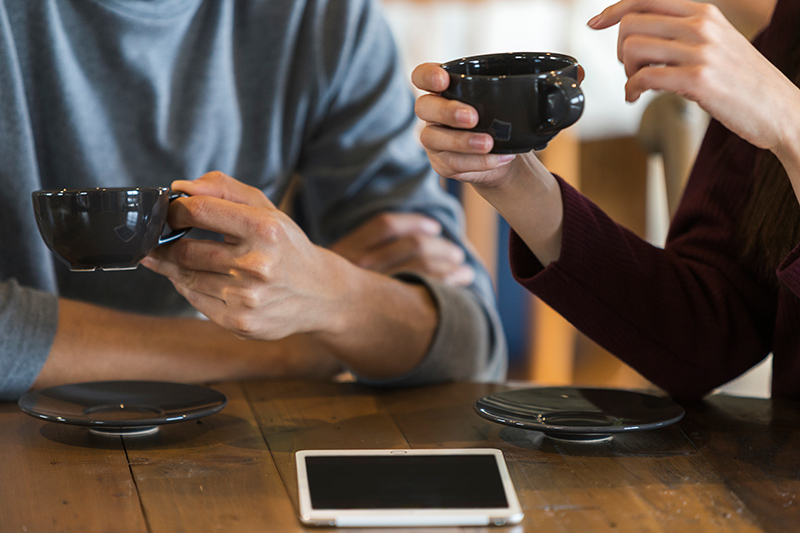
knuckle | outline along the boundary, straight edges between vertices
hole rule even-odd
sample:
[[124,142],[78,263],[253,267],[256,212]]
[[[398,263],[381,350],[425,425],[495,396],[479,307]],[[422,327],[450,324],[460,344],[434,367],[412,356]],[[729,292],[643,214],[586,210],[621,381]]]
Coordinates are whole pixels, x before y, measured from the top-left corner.
[[481,171],[486,172],[493,170],[496,166],[496,157],[483,157],[478,159],[479,165]]
[[621,16],[618,24],[620,35],[627,31],[636,17],[636,13],[626,13]]
[[203,176],[207,180],[215,182],[225,182],[230,178],[226,174],[218,170],[214,170],[207,173]]
[[181,200],[181,204],[188,214],[189,218],[192,220],[203,220],[210,209],[209,203],[205,197],[199,196],[191,196]]
[[454,174],[458,174],[468,170],[465,165],[463,159],[459,154],[455,154],[451,152],[444,152],[439,155],[441,161],[449,170],[447,174],[442,174],[446,177],[452,176]]
[[464,250],[460,247],[449,241],[445,241],[447,245],[449,250],[448,254],[451,261],[455,264],[461,265],[465,263],[466,259],[466,254]]
[[185,266],[189,264],[193,255],[190,244],[190,243],[179,240],[170,244],[170,253],[172,261],[180,266]]
[[428,238],[426,236],[419,234],[410,234],[405,239],[405,245],[414,255],[419,256],[426,256]]
[[240,288],[237,292],[237,301],[241,307],[249,312],[251,312],[261,307],[261,300],[259,292],[257,290],[249,288]]
[[186,288],[191,290],[195,290],[199,287],[198,280],[198,276],[196,271],[184,269],[180,269],[178,280],[181,285]]
[[445,115],[442,108],[447,106],[441,106],[443,99],[439,96],[431,94],[425,94],[416,99],[414,107],[415,113],[422,121],[437,123],[442,121]]
[[375,216],[372,220],[374,230],[380,235],[386,237],[394,234],[398,223],[397,217],[392,213],[384,212]]
[[703,87],[708,85],[710,75],[707,69],[700,65],[696,65],[689,68],[687,72],[687,77],[690,86],[695,87]]
[[416,99],[414,109],[416,116],[425,121],[426,114],[425,109],[425,100],[428,95],[423,95]]
[[706,42],[712,34],[713,28],[713,22],[704,17],[693,17],[688,24],[689,29],[693,38],[699,42]]
[[420,141],[426,148],[437,149],[437,144],[438,132],[435,127],[430,125],[426,125],[420,132]]
[[230,316],[226,327],[237,335],[243,338],[251,338],[255,336],[256,330],[254,326],[254,321],[252,317],[246,314],[241,313],[237,313],[231,316]]
[[698,3],[695,7],[699,18],[703,18],[709,20],[716,18],[720,13],[720,11],[717,6],[711,3]]
[[263,254],[255,252],[251,252],[240,258],[237,262],[237,270],[243,273],[249,278],[259,283],[269,283],[272,278],[273,265],[269,257]]
[[185,268],[179,268],[177,277],[176,278],[176,282],[183,288],[193,291],[200,290],[202,289],[201,282],[201,278],[198,272],[194,270]]
[[634,63],[642,47],[641,37],[637,35],[630,35],[623,40],[620,46],[620,55],[626,66],[630,63]]
[[226,303],[231,311],[230,315],[230,319],[237,322],[236,330],[245,330],[244,324],[248,324],[252,327],[255,323],[255,311],[263,306],[263,301],[259,290],[250,285],[246,286],[236,284],[226,287],[222,292],[222,298]]
[[286,230],[282,223],[273,216],[267,214],[260,216],[248,217],[247,221],[249,232],[258,239],[270,245],[274,245],[283,241],[286,234]]

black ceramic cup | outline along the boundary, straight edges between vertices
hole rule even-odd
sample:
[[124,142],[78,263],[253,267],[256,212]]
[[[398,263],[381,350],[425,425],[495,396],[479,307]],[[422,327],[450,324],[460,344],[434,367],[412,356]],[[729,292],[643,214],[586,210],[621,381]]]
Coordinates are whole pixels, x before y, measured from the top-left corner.
[[482,55],[453,60],[442,65],[450,77],[450,85],[442,96],[464,102],[476,108],[480,119],[474,130],[490,134],[494,139],[493,153],[517,153],[543,149],[558,132],[574,124],[582,115],[584,104],[584,96],[578,84],[579,65],[576,59],[566,55],[551,53],[521,52]]
[[170,201],[179,195],[170,195],[170,190],[164,187],[146,188],[131,188],[107,188],[40,190],[32,193],[34,212],[39,231],[48,248],[73,271],[118,270],[129,270],[137,268],[141,260],[159,245],[180,238],[188,232],[189,228],[173,231],[163,236]]

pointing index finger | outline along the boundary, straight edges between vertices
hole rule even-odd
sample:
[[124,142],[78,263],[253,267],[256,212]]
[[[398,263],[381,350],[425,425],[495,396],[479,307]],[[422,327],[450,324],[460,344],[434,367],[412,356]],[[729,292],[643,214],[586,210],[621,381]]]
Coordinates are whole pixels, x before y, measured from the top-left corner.
[[623,0],[606,8],[599,14],[589,20],[587,24],[593,29],[599,30],[608,28],[619,23],[625,15],[633,13],[649,13],[673,16],[688,16],[692,14],[697,7],[696,3],[690,0]]
[[271,210],[278,211],[275,207],[254,207],[210,196],[191,196],[177,199],[171,205],[169,216],[169,223],[171,227],[192,227],[238,238],[244,238],[251,234],[263,231],[265,217],[269,217]]

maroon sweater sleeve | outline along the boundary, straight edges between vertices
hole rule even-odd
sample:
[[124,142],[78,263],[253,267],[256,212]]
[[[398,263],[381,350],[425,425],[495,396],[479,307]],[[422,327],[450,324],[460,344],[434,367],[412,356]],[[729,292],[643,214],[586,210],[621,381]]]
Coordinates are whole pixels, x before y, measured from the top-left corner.
[[[510,247],[511,267],[516,279],[593,339],[674,396],[700,397],[742,373],[774,351],[773,394],[797,397],[800,378],[800,339],[796,326],[800,309],[800,247],[794,249],[777,270],[778,279],[766,280],[756,274],[744,258],[738,228],[746,202],[752,191],[752,173],[759,150],[732,134],[716,121],[711,122],[663,249],[654,247],[613,221],[594,204],[560,179],[564,210],[562,250],[559,260],[544,269],[516,234],[512,233]],[[800,1],[778,0],[772,22],[754,43],[773,62],[784,55],[800,20]]]
[[796,295],[800,296],[800,245],[792,251],[782,263],[778,270],[777,274],[782,283],[783,283]]
[[513,273],[516,279],[590,337],[671,394],[683,397],[698,397],[741,374],[769,354],[778,293],[773,285],[762,283],[741,259],[742,253],[735,236],[740,213],[751,188],[750,174],[756,150],[743,141],[724,162],[716,155],[731,134],[715,121],[711,124],[680,206],[675,216],[665,248],[654,247],[615,222],[589,200],[560,179],[564,208],[562,252],[559,260],[544,269],[515,233],[511,235],[510,254]]

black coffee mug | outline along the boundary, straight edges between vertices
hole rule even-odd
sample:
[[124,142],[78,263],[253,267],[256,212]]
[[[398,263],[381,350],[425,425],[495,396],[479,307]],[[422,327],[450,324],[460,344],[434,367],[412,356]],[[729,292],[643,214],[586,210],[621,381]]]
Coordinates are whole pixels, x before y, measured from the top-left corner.
[[34,212],[39,231],[48,248],[73,271],[118,270],[129,270],[137,268],[142,259],[159,245],[175,240],[185,235],[190,228],[172,231],[163,236],[170,201],[180,196],[163,187],[145,188],[133,187],[129,188],[105,188],[41,190],[32,193]]
[[479,112],[479,122],[473,130],[490,134],[494,139],[493,153],[518,153],[543,149],[558,132],[574,124],[582,115],[584,104],[584,96],[578,84],[579,65],[576,59],[567,55],[550,53],[520,52],[480,55],[454,60],[441,65],[450,75],[450,85],[441,95],[447,98],[455,99],[471,105]]

